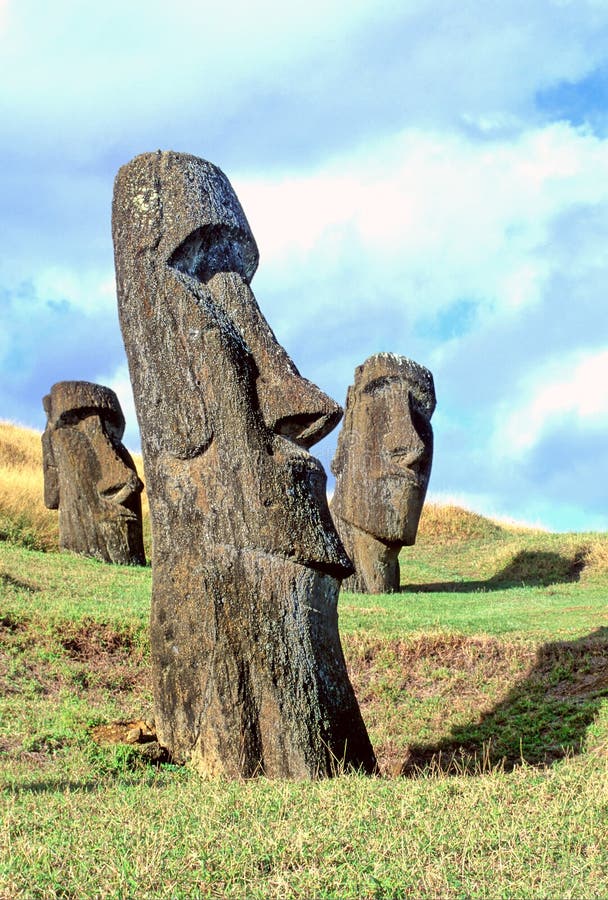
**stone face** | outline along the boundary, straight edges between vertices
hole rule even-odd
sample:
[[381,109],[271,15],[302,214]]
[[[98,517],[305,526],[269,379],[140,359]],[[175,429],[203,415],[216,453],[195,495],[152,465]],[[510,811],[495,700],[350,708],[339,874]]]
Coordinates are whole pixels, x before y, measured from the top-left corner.
[[307,450],[339,422],[342,409],[301,375],[266,323],[249,285],[258,261],[257,247],[241,207],[225,175],[211,163],[187,155],[161,151],[137,157],[119,171],[114,191],[113,228],[120,317],[140,425],[154,545],[151,640],[156,725],[160,741],[177,760],[190,758],[202,773],[241,776],[313,777],[330,774],[341,765],[375,772],[375,759],[346,670],[337,628],[338,580],[353,572],[327,508],[325,472]]
[[331,505],[332,514],[345,547],[355,567],[355,574],[344,581],[343,588],[355,592],[378,593],[398,591],[400,583],[398,556],[402,546],[414,544],[431,471],[433,444],[433,436],[430,421],[436,403],[432,373],[406,357],[380,352],[371,357],[355,370],[354,384],[348,388],[345,419],[332,465],[337,481]]
[[142,535],[141,493],[143,485],[137,475],[133,460],[121,442],[126,424],[116,394],[107,387],[82,381],[57,382],[43,399],[48,424],[42,436],[45,505],[51,509],[59,509],[59,535],[61,548],[87,556],[96,557],[110,563],[145,565],[145,558]]

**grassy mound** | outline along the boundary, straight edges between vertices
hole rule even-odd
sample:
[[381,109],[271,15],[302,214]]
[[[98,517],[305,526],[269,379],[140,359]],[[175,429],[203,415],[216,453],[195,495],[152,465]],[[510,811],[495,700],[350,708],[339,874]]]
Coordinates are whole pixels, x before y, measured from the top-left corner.
[[[403,549],[401,559],[403,584],[408,591],[467,590],[491,590],[501,586],[543,584],[587,577],[590,571],[608,572],[608,545],[602,535],[553,535],[533,529],[505,526],[483,516],[454,505],[442,506],[430,503],[424,506],[416,546]],[[56,511],[46,509],[43,500],[42,453],[39,432],[7,422],[0,422],[0,539],[30,549],[48,551],[58,551],[58,516]],[[149,511],[145,489],[142,498],[144,540],[147,558],[151,556]],[[143,480],[143,465],[140,455],[132,454],[138,471]],[[443,565],[445,577],[438,581],[429,576],[430,570],[436,574]],[[442,562],[439,567],[434,563],[437,547],[442,547]]]
[[[423,590],[448,590],[451,581],[453,590],[491,590],[499,586],[530,585],[544,585],[587,577],[591,571],[608,572],[608,543],[604,534],[553,534],[539,529],[502,524],[476,513],[454,505],[442,506],[430,503],[424,506],[415,546],[403,550],[401,556],[402,582],[411,582],[412,573],[426,570],[440,546],[442,563],[451,576],[440,583],[421,578],[418,586]],[[469,577],[463,584],[459,584],[459,573],[466,571]],[[474,581],[470,576],[474,573],[478,576]],[[407,590],[414,589],[410,583]]]
[[418,532],[417,543],[433,543],[476,539],[481,540],[486,540],[503,537],[505,529],[497,523],[481,515],[454,505],[439,505],[428,502],[423,509]]

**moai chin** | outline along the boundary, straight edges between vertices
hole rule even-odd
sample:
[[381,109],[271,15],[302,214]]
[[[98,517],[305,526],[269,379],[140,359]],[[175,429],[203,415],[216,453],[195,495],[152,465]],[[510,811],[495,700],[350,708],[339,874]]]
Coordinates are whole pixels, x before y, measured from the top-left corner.
[[376,762],[347,673],[337,628],[338,581],[352,572],[327,507],[325,471],[307,451],[341,419],[341,408],[301,375],[266,323],[249,285],[258,263],[258,250],[241,206],[226,176],[212,163],[184,154],[160,152],[140,155],[118,171],[114,190],[113,231],[120,318],[140,425],[154,548],[151,623],[151,649],[156,723],[159,739],[176,760],[190,760],[203,775],[307,777],[328,776],[343,767],[375,772]]
[[436,405],[433,377],[429,370],[407,358],[388,353],[380,353],[371,357],[355,370],[354,384],[348,388],[345,418],[331,468],[337,479],[330,509],[346,550],[355,566],[355,573],[344,581],[343,588],[352,592],[383,593],[399,591],[400,577],[398,557],[402,546],[414,544],[431,471],[433,447],[433,435],[430,420]]
[[59,547],[82,555],[95,557],[110,563],[145,565],[142,531],[141,494],[143,485],[137,475],[132,458],[121,442],[125,426],[123,414],[116,394],[110,388],[84,381],[64,381],[54,384],[42,401],[48,420],[42,438],[45,505],[51,509],[59,509]]

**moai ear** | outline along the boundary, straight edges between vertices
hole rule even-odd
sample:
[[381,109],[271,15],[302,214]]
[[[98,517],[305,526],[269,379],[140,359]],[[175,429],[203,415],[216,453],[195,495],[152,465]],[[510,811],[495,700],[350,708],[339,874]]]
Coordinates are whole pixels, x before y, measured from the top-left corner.
[[[155,297],[150,298],[151,316],[139,314],[136,294],[123,295],[119,309],[127,354],[131,365],[130,369],[134,395],[138,398],[137,412],[143,444],[151,454],[166,453],[181,459],[192,458],[204,452],[211,442],[213,433],[206,409],[204,375],[205,331],[216,324],[214,320],[206,321],[204,301],[198,297],[196,284],[184,285],[175,269],[167,268],[162,288]],[[139,353],[137,347],[146,346],[146,354]]]
[[[51,435],[48,424],[42,436],[43,475],[44,479],[44,498],[45,506],[50,509],[58,509],[60,500],[58,471],[53,451]],[[43,398],[43,406],[48,416],[50,412],[51,397],[48,395]]]

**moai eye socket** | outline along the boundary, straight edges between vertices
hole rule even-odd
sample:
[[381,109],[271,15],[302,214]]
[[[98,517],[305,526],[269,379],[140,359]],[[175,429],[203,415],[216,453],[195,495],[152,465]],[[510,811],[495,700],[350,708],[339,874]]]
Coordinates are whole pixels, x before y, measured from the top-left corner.
[[168,264],[179,271],[201,282],[207,282],[219,272],[234,272],[239,274],[246,283],[250,283],[257,266],[258,256],[257,249],[250,235],[238,228],[220,224],[203,226],[191,232],[170,256]]
[[392,387],[402,383],[402,379],[396,376],[385,375],[375,378],[370,381],[363,387],[362,392],[365,395],[369,395],[373,396],[377,395],[381,395],[387,392]]

